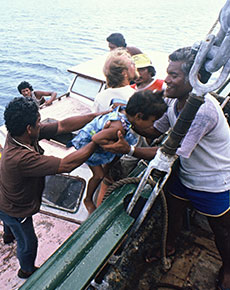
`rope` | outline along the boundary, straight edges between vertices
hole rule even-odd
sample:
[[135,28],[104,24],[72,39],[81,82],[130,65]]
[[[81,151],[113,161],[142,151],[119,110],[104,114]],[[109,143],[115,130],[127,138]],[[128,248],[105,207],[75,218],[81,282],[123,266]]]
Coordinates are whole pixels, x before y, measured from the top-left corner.
[[219,21],[219,18],[217,18],[217,19],[209,31],[207,35],[211,34],[217,25]]
[[[166,257],[166,241],[167,237],[168,221],[168,217],[167,204],[164,192],[163,193],[163,189],[160,193],[161,200],[163,211],[163,219],[162,223],[163,223],[162,227],[163,227],[162,231],[161,240],[161,260],[164,272],[170,269],[171,267],[171,263]],[[141,178],[142,177],[129,177],[120,180],[112,184],[107,190],[104,196],[103,201],[116,189],[122,187],[123,185],[130,184],[136,184],[140,182]],[[156,182],[152,179],[151,175],[147,181],[147,183],[149,183],[154,189]]]
[[[123,186],[123,185],[128,184],[138,184],[140,182],[141,178],[142,177],[129,177],[125,178],[115,182],[110,186],[109,187],[106,192],[103,198],[103,201],[108,198],[109,195],[116,189]],[[151,182],[149,178],[148,183],[153,186],[155,185],[155,184],[152,179]],[[152,185],[151,183],[152,181]]]
[[161,237],[161,261],[163,268],[163,269],[166,273],[171,267],[171,262],[168,258],[167,260],[166,245],[167,239],[168,221],[168,213],[167,204],[164,192],[162,190],[160,195],[161,199],[163,212],[162,222],[163,226]]
[[230,99],[230,96],[226,97],[224,101],[221,105],[222,110],[229,101]]

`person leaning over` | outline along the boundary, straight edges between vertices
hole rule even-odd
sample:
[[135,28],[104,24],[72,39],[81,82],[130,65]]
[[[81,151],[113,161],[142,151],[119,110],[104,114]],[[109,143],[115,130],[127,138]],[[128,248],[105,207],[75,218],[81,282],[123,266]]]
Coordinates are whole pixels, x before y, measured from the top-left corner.
[[[52,104],[52,102],[56,99],[57,93],[53,91],[34,91],[32,85],[29,83],[25,81],[22,82],[17,86],[19,93],[25,97],[30,97],[34,99],[37,103],[39,106],[44,105],[48,106]],[[46,96],[50,96],[50,99],[48,100],[47,101],[44,97]]]
[[[210,226],[214,234],[216,246],[222,260],[222,265],[219,272],[217,289],[224,290],[230,289],[230,145],[230,132],[228,123],[218,102],[213,96],[207,93],[204,97],[205,101],[199,109],[188,131],[176,153],[179,157],[179,169],[176,175],[169,180],[166,188],[168,208],[168,215],[169,219],[166,249],[168,255],[175,253],[176,247],[175,241],[179,234],[183,223],[183,218],[186,208],[191,204],[195,210],[207,217]],[[194,61],[196,54],[190,47],[186,47],[177,50],[170,55],[165,82],[167,86],[165,93],[166,97],[171,98],[167,112],[163,116],[163,117],[155,122],[153,127],[146,130],[142,130],[141,134],[154,139],[174,125],[187,100],[192,89],[189,80],[189,73]],[[103,146],[104,150],[109,150],[115,153],[119,153],[126,154],[130,151],[130,147],[119,131],[118,135],[119,141],[113,144]],[[157,147],[143,148],[138,147],[132,154],[136,157],[146,159],[152,159],[156,153]],[[159,258],[159,251],[147,257],[146,261],[151,262]],[[201,82],[204,76],[200,71]]]
[[54,136],[59,134],[68,133],[79,129],[99,114],[93,113],[82,116],[71,117],[54,123],[40,123],[40,119],[39,108],[32,98],[27,98],[19,97],[12,100],[7,106],[4,113],[5,124],[8,131],[4,148],[2,153],[0,173],[0,218],[3,222],[6,231],[3,236],[5,242],[10,242],[16,239],[17,243],[17,256],[20,266],[18,273],[19,278],[27,278],[37,269],[34,264],[37,252],[37,238],[34,230],[32,216],[38,212],[40,208],[43,189],[46,175],[53,175],[58,173],[69,172],[86,161],[94,151],[96,147],[95,143],[91,142],[83,148],[68,155],[62,159],[52,156],[43,155],[44,151],[37,142],[42,139],[49,139]]
[[[99,145],[105,143],[109,140],[113,141],[117,139],[117,131],[121,130],[125,136],[125,138],[130,145],[136,145],[138,138],[137,134],[134,132],[140,127],[142,128],[151,126],[155,120],[159,119],[167,109],[167,106],[162,97],[162,92],[154,93],[150,91],[144,91],[140,92],[133,94],[126,105],[124,102],[119,103],[117,98],[115,105],[117,106],[112,112],[96,118],[81,129],[78,133],[68,144],[69,146],[73,146],[78,150],[93,140]],[[104,151],[99,147],[90,157],[86,162],[91,170],[93,174],[88,183],[86,196],[84,200],[85,205],[90,214],[96,209],[93,200],[93,196],[96,189],[104,177],[109,171],[114,164],[121,156],[107,151]],[[97,201],[103,199],[104,195],[100,191]],[[106,123],[109,123],[108,127],[104,130]]]

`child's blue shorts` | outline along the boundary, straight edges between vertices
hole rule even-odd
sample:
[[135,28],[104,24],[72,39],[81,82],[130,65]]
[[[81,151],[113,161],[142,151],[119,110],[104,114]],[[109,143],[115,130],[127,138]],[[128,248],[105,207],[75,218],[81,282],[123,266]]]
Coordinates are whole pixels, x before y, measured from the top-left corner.
[[208,216],[212,216],[216,217],[224,215],[230,208],[230,192],[229,190],[222,192],[215,193],[211,192],[201,191],[190,189],[183,185],[180,180],[176,175],[169,183],[167,187],[168,192],[175,197],[186,201],[190,201],[193,207],[200,213]]

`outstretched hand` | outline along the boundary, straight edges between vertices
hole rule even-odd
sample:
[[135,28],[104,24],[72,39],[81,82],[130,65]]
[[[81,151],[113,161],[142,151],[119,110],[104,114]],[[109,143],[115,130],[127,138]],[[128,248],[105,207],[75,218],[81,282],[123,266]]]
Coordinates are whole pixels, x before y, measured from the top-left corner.
[[109,151],[113,153],[120,154],[127,154],[130,150],[130,146],[124,138],[124,137],[121,131],[119,129],[117,133],[118,141],[114,142],[115,141],[110,141],[108,144],[101,146],[105,151]]

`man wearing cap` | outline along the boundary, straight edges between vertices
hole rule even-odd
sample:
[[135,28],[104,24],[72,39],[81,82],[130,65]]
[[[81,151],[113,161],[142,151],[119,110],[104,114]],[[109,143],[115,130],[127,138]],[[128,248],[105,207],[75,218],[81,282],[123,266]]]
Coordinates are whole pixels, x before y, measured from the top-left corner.
[[164,89],[164,80],[158,79],[155,80],[154,77],[156,75],[156,71],[151,61],[147,55],[142,53],[141,54],[137,54],[132,56],[139,74],[139,78],[136,80],[135,84],[131,85],[131,87],[137,90],[147,90],[156,91],[154,90],[160,91]]

